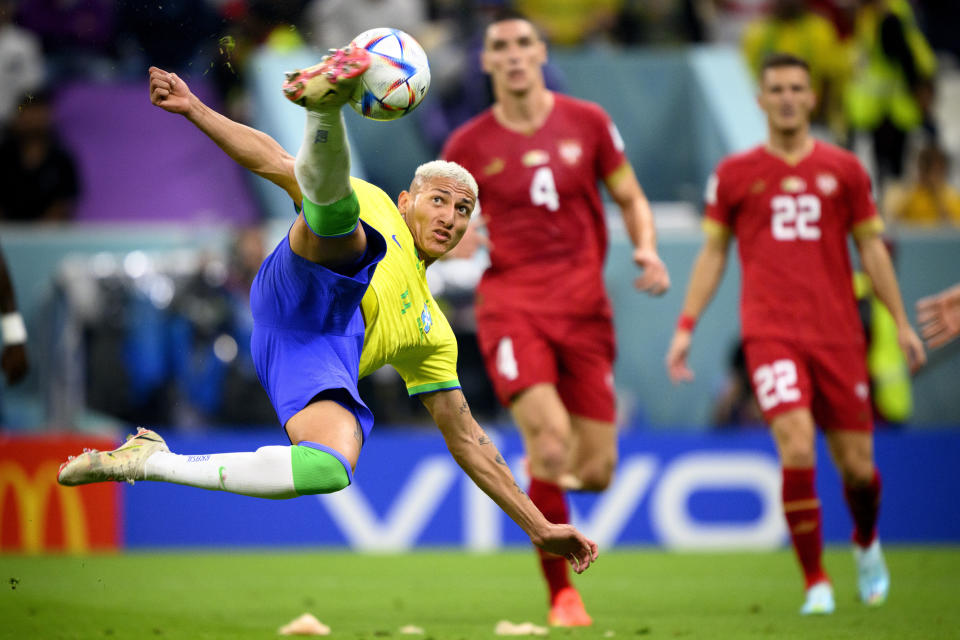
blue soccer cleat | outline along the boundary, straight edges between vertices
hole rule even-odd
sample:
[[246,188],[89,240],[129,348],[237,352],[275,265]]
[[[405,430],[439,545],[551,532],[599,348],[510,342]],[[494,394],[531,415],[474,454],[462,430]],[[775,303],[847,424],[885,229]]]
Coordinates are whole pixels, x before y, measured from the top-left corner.
[[822,581],[815,584],[807,589],[805,601],[800,611],[801,615],[828,615],[833,613],[835,609],[835,605],[833,591],[831,584],[826,581]]
[[858,578],[858,588],[861,601],[868,606],[881,606],[885,601],[888,594],[890,582],[889,573],[884,560],[879,541],[875,539],[871,545],[864,549],[854,543],[854,556],[856,563]]

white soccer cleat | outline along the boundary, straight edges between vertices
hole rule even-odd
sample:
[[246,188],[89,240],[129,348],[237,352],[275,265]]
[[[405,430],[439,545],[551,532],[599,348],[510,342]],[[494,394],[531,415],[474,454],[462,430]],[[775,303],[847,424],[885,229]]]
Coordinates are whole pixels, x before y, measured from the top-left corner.
[[72,486],[108,481],[126,481],[133,485],[135,480],[144,480],[144,468],[146,460],[156,451],[169,451],[164,439],[153,431],[140,427],[135,435],[128,435],[126,442],[115,450],[107,452],[102,452],[95,450],[86,450],[78,456],[72,456],[59,467],[58,482],[63,485]]
[[815,584],[807,589],[805,602],[800,611],[801,615],[828,615],[833,613],[835,609],[835,604],[832,586],[829,582],[823,581]]
[[871,545],[864,549],[855,543],[853,549],[858,575],[858,588],[861,601],[868,606],[881,606],[885,601],[889,592],[890,580],[889,573],[884,560],[879,540],[875,539]]

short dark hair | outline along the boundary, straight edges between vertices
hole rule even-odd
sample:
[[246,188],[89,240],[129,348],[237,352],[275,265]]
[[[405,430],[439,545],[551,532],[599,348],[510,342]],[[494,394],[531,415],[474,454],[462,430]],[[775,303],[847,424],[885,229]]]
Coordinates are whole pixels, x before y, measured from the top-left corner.
[[762,77],[765,71],[771,68],[792,67],[796,67],[803,68],[809,75],[810,67],[806,60],[792,54],[780,52],[775,52],[770,54],[765,58],[761,67],[760,75]]
[[512,7],[506,6],[498,9],[493,15],[489,23],[492,24],[506,21],[517,20],[527,21],[533,24],[529,17],[520,11]]

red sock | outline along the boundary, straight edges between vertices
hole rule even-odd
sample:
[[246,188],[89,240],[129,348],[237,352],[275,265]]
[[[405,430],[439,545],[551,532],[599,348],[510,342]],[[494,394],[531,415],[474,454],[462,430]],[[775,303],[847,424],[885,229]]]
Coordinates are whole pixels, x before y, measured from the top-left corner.
[[[569,514],[563,490],[557,484],[535,478],[531,478],[528,494],[534,505],[541,511],[548,521],[557,524],[569,523]],[[549,588],[551,604],[559,591],[570,585],[567,563],[566,559],[537,549],[543,573]]]
[[807,588],[819,582],[829,579],[822,568],[822,537],[820,504],[815,487],[815,470],[811,468],[783,468],[782,498],[785,515],[795,552],[804,574]]
[[845,486],[845,496],[854,524],[853,541],[863,548],[870,546],[876,536],[876,526],[880,502],[881,486],[881,479],[879,473],[875,470],[871,483],[862,487]]

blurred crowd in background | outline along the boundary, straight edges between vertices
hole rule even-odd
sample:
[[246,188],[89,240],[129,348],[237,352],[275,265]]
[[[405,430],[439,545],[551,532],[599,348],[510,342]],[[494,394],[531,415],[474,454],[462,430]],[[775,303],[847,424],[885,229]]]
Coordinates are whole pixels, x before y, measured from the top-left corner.
[[[784,50],[808,59],[820,103],[815,118],[815,134],[853,149],[865,140],[882,216],[894,226],[960,227],[960,198],[949,140],[944,141],[933,107],[944,76],[960,70],[960,3],[928,0],[313,0],[0,0],[0,223],[61,223],[71,220],[85,184],[73,150],[58,133],[52,104],[63,86],[123,81],[141,82],[146,101],[146,68],[152,65],[209,82],[227,116],[249,123],[252,109],[246,81],[254,52],[265,47],[282,52],[310,45],[320,50],[343,45],[366,28],[389,25],[409,32],[423,44],[431,60],[431,99],[423,104],[417,121],[424,144],[436,152],[453,129],[489,105],[492,99],[478,60],[486,19],[509,4],[538,23],[552,50],[564,48],[674,48],[703,43],[733,43],[755,74],[767,53]],[[248,287],[267,247],[256,222],[238,230],[227,253],[155,268],[162,278],[147,288],[132,286],[121,267],[61,271],[49,317],[72,329],[76,338],[51,355],[45,393],[61,404],[79,393],[88,407],[123,420],[151,424],[270,424],[274,418],[249,361]],[[443,302],[460,334],[462,380],[480,418],[503,417],[486,382],[470,329],[471,277],[440,276]],[[719,396],[714,421],[718,424],[759,422],[742,371],[742,353],[731,353],[731,383]],[[379,422],[415,420],[415,406],[392,377],[373,376],[363,384]],[[564,79],[547,66],[549,87],[564,90]],[[79,359],[70,349],[83,351],[83,376],[70,374]],[[88,304],[93,291],[99,304]],[[109,363],[137,363],[117,368]]]

